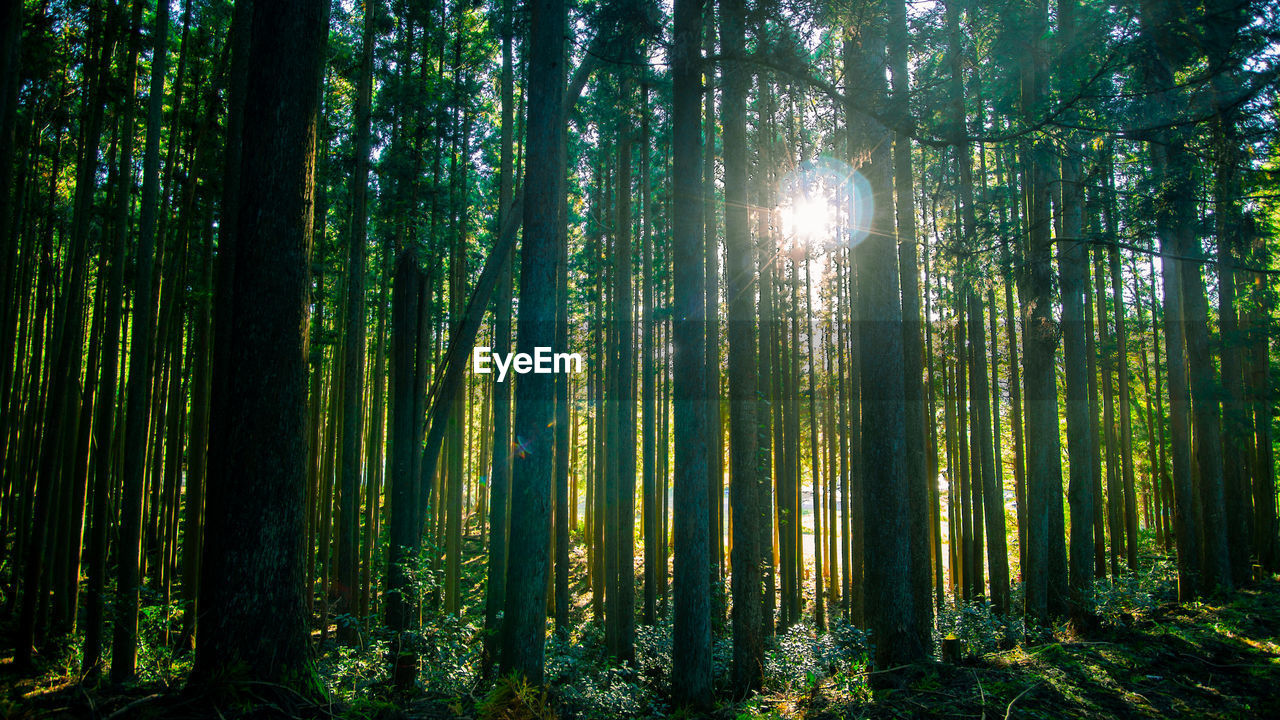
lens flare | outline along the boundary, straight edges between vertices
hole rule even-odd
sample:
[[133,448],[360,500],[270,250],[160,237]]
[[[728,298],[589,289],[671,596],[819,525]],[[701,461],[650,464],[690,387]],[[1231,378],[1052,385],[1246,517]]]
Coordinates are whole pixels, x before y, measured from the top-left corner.
[[865,177],[842,161],[823,156],[803,163],[780,180],[778,210],[784,236],[791,242],[813,244],[830,239],[854,247],[868,235],[874,208],[873,190]]
[[815,196],[802,196],[784,199],[784,203],[779,208],[783,234],[803,243],[815,243],[827,238],[834,230],[837,211],[824,194]]

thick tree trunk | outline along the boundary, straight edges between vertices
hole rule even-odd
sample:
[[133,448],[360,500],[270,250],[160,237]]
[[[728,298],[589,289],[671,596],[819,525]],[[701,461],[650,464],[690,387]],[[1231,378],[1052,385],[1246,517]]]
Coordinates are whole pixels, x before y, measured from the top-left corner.
[[[413,627],[417,604],[411,585],[416,574],[418,538],[416,527],[417,500],[414,462],[421,439],[412,392],[416,374],[419,306],[422,301],[422,277],[410,252],[404,251],[397,261],[392,296],[391,321],[391,373],[390,382],[392,403],[389,425],[390,497],[388,566],[384,597],[385,622],[392,631],[401,633]],[[399,687],[410,687],[416,662],[397,637],[392,649],[396,652],[394,682]]]
[[[1034,143],[1027,154],[1026,202],[1027,206],[1026,265],[1019,295],[1023,305],[1023,365],[1026,388],[1028,538],[1025,574],[1027,615],[1036,622],[1046,622],[1065,609],[1066,598],[1057,589],[1065,583],[1065,562],[1058,563],[1060,553],[1065,560],[1064,536],[1058,529],[1062,524],[1062,480],[1054,356],[1059,328],[1053,318],[1051,215],[1050,210],[1050,149],[1042,142]],[[1033,123],[1046,110],[1048,60],[1042,39],[1047,18],[1045,0],[1037,0],[1028,7],[1025,21],[1030,53],[1022,69],[1022,113]]]
[[[1200,250],[1194,246],[1192,159],[1187,150],[1183,131],[1176,129],[1159,131],[1149,144],[1154,186],[1160,189],[1162,201],[1157,205],[1156,226],[1162,257],[1166,336],[1178,535],[1180,598],[1187,599],[1199,593],[1231,586],[1222,514],[1222,475],[1217,403],[1208,351],[1204,293],[1198,265],[1184,259]],[[1162,46],[1160,28],[1167,19],[1168,9],[1148,1],[1142,7],[1142,20],[1146,43],[1147,81],[1161,117],[1173,117],[1178,111],[1174,73],[1170,50]],[[1194,454],[1187,420],[1194,422]]]
[[1250,425],[1244,411],[1244,384],[1239,315],[1237,311],[1236,266],[1242,243],[1241,188],[1240,167],[1246,167],[1235,100],[1240,94],[1238,83],[1239,61],[1232,58],[1242,25],[1247,21],[1247,9],[1235,3],[1219,0],[1206,7],[1211,21],[1206,23],[1206,53],[1213,72],[1212,81],[1214,107],[1216,111],[1212,129],[1215,154],[1214,169],[1214,211],[1218,266],[1218,313],[1221,341],[1221,366],[1223,390],[1222,451],[1227,540],[1232,578],[1236,585],[1250,580],[1250,556],[1253,543],[1250,482],[1246,461]]
[[699,136],[701,83],[700,52],[701,0],[678,0],[675,7],[675,47],[673,51],[673,233],[672,248],[675,272],[673,330],[674,351],[675,473],[675,554],[674,579],[675,589],[672,691],[676,704],[707,708],[712,699],[710,573],[708,471],[708,410],[706,353],[708,311],[703,271],[702,180],[700,164],[702,149]]
[[899,269],[902,299],[906,444],[906,465],[912,565],[912,589],[916,614],[916,625],[927,652],[932,643],[930,630],[933,620],[930,529],[931,523],[930,485],[935,481],[928,474],[925,420],[924,368],[914,196],[911,155],[909,98],[908,35],[905,0],[889,2],[888,57],[892,75],[892,91],[891,102],[896,122],[901,124],[894,138],[893,157]]
[[[923,658],[928,630],[919,627],[920,616],[914,604],[926,600],[914,594],[910,479],[907,455],[909,448],[904,380],[903,313],[899,292],[899,269],[891,204],[878,203],[862,241],[853,249],[858,275],[857,295],[859,338],[877,338],[877,342],[860,342],[862,433],[861,451],[866,469],[863,492],[868,511],[865,521],[865,567],[869,623],[875,642],[875,664],[882,671]],[[845,39],[845,72],[862,73],[880,65],[884,51],[873,29],[867,36]],[[891,161],[888,143],[872,141],[869,162],[861,169],[873,192],[885,193],[892,186]],[[865,130],[870,138],[887,139],[887,129],[868,122]]]
[[1083,196],[1080,178],[1080,161],[1076,155],[1070,154],[1062,160],[1063,201],[1062,206],[1064,238],[1058,243],[1058,258],[1061,286],[1068,457],[1069,464],[1068,493],[1070,512],[1071,539],[1069,560],[1070,618],[1077,629],[1085,629],[1090,623],[1094,540],[1093,535],[1094,503],[1091,465],[1095,449],[1090,436],[1086,326],[1084,317],[1088,254],[1083,238]]
[[316,691],[308,650],[301,546],[306,472],[305,373],[307,274],[312,227],[312,188],[317,108],[329,6],[317,1],[275,5],[259,1],[254,8],[245,114],[234,292],[229,296],[232,334],[216,341],[229,344],[228,392],[224,429],[227,447],[235,450],[220,466],[221,476],[210,476],[198,643],[194,673],[204,681],[223,680],[234,667],[254,680],[282,683],[308,696]]
[[[623,114],[618,130],[618,169],[615,205],[616,214],[613,276],[615,309],[614,327],[617,340],[614,384],[617,413],[617,441],[612,452],[617,457],[618,469],[615,485],[618,541],[614,550],[617,554],[617,574],[613,579],[612,596],[616,602],[610,609],[616,614],[617,628],[616,654],[621,661],[634,659],[635,623],[634,562],[635,434],[633,306],[631,189],[632,181],[632,134],[630,114]],[[632,99],[632,79],[628,76],[621,81],[622,106],[628,106]]]

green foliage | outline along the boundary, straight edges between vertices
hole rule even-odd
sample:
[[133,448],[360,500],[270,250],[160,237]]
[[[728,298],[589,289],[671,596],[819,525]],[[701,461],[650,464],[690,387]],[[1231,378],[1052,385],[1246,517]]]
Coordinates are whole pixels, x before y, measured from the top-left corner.
[[155,683],[167,688],[177,687],[185,679],[191,668],[193,658],[191,653],[176,646],[182,629],[182,612],[178,603],[172,603],[168,605],[158,604],[145,605],[140,612],[137,665],[139,682],[148,684]]
[[[995,651],[1007,646],[1014,639],[1025,637],[1027,630],[1020,617],[998,615],[989,601],[983,598],[970,602],[956,601],[945,605],[938,613],[935,628],[935,647],[941,648],[941,638],[951,635],[961,640],[966,655],[979,655]],[[1016,604],[1011,603],[1015,608],[1021,604],[1021,593],[1016,593]]]
[[[661,647],[645,637],[645,628],[637,627],[636,643],[637,665],[618,666],[605,649],[602,628],[589,622],[578,629],[577,637],[565,638],[558,634],[549,639],[546,648],[546,674],[548,685],[555,693],[565,713],[578,718],[640,717],[657,714],[655,705],[660,702],[657,688],[662,678],[652,678],[636,672],[636,667],[651,667],[660,662]],[[668,623],[666,633],[669,638],[670,627]],[[669,639],[666,652],[669,659]],[[646,658],[646,652],[655,654]]]
[[339,717],[343,720],[398,720],[405,717],[405,713],[400,707],[389,701],[376,699],[356,699]]
[[832,675],[849,666],[865,666],[870,652],[869,636],[866,631],[836,619],[829,631],[818,633],[811,626],[802,623],[794,625],[783,634],[774,638],[766,653],[765,664],[765,689],[792,691],[813,689],[819,679]]
[[1122,627],[1132,624],[1135,618],[1150,614],[1158,605],[1176,598],[1171,591],[1172,582],[1176,576],[1176,566],[1170,558],[1154,558],[1152,563],[1142,562],[1138,571],[1126,571],[1114,578],[1108,577],[1095,582],[1093,596],[1095,612],[1105,626]]
[[433,691],[451,695],[465,694],[476,682],[479,674],[483,644],[475,641],[479,634],[479,627],[466,620],[450,614],[443,614],[424,627],[420,635],[415,636],[411,647],[416,650],[422,666],[421,681]]
[[513,674],[500,678],[478,706],[478,717],[482,720],[554,720],[558,718],[546,689],[531,684],[523,677]]
[[389,683],[389,668],[387,660],[389,645],[386,639],[377,639],[364,648],[340,645],[331,653],[327,653],[318,660],[318,668],[328,690],[336,699],[356,704],[377,693]]

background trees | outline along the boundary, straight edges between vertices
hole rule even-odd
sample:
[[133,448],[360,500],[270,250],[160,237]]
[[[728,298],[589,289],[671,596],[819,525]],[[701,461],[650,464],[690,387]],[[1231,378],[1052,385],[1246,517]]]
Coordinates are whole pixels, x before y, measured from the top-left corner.
[[[760,689],[775,636],[806,624],[869,629],[880,668],[929,656],[936,614],[970,602],[1044,628],[1066,615],[1087,630],[1098,586],[1176,554],[1182,599],[1212,594],[1279,570],[1274,456],[1273,256],[1277,5],[1267,0],[1197,6],[1086,2],[685,2],[600,8],[560,3],[368,2],[280,6],[266,2],[100,0],[81,7],[7,2],[0,63],[0,415],[0,583],[20,665],[29,667],[70,639],[87,667],[130,679],[140,646],[194,652],[197,679],[242,661],[271,681],[303,677],[312,651],[370,653],[387,642],[400,688],[440,659],[426,637],[440,627],[483,626],[485,653],[463,665],[544,680],[548,616],[571,644],[599,627],[613,659],[640,662],[654,633],[674,633],[668,681],[678,701],[705,706],[716,688]],[[512,348],[556,347],[587,358],[581,375],[497,377],[467,372],[472,347]],[[714,677],[713,640],[723,634],[733,645],[728,679]]]

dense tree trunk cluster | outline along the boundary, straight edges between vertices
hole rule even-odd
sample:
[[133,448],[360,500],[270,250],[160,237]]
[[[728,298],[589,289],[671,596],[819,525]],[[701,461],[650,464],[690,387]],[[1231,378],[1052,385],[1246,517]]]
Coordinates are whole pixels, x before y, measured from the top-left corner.
[[[194,653],[192,683],[263,682],[317,698],[316,649],[386,640],[395,687],[411,690],[425,645],[421,629],[446,617],[474,618],[484,669],[543,683],[548,632],[572,639],[593,622],[617,663],[637,663],[646,626],[672,633],[671,697],[678,706],[711,708],[717,686],[739,697],[762,688],[773,638],[797,625],[868,629],[880,672],[934,657],[935,613],[975,602],[1031,628],[1096,627],[1096,587],[1174,556],[1182,601],[1216,594],[1280,571],[1274,440],[1275,107],[1280,6],[1266,0],[1186,6],[1143,0],[1111,7],[1088,0],[806,3],[688,0],[591,7],[554,0],[472,2],[276,0],[92,0],[84,7],[5,1],[0,28],[0,610],[24,671],[67,637],[82,645],[84,672],[132,680],[144,642]],[[526,373],[519,354],[575,353],[581,368]],[[715,678],[714,638],[733,644],[726,678]],[[511,372],[482,372],[485,354],[515,359]]]

